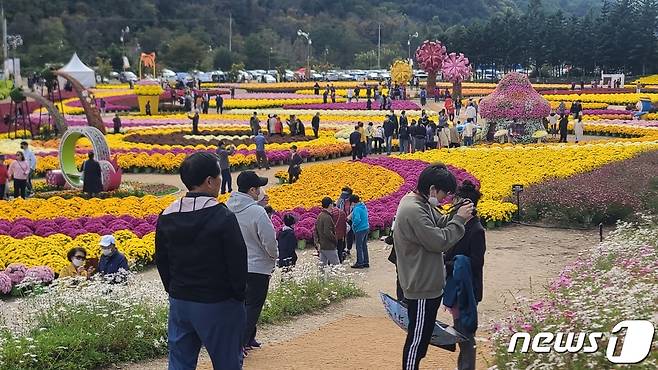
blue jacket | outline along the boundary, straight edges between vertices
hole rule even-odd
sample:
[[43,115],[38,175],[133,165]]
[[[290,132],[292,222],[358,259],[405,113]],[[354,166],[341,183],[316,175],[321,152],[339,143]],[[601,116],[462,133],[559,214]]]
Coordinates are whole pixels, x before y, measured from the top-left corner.
[[477,304],[471,277],[471,273],[470,258],[463,255],[456,255],[454,258],[453,271],[452,275],[447,278],[444,290],[443,303],[446,307],[457,307],[459,311],[459,319],[462,323],[462,326],[470,333],[461,333],[467,335],[473,333],[477,330],[478,323],[477,312]]
[[364,203],[360,202],[353,206],[352,217],[352,229],[355,233],[360,232],[365,230],[369,230],[368,211]]
[[267,139],[261,133],[254,138],[254,141],[256,145],[256,150],[259,151],[264,152],[265,150],[265,144],[267,143]]
[[99,262],[99,270],[102,275],[113,274],[118,273],[119,269],[123,269],[129,271],[128,263],[126,257],[121,253],[117,251],[113,254],[109,256],[101,255]]

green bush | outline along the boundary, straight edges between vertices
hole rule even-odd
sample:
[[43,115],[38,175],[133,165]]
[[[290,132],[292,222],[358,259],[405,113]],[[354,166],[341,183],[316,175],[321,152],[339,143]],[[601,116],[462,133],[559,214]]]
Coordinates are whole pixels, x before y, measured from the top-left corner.
[[167,353],[166,338],[167,313],[165,307],[154,308],[143,304],[129,306],[107,301],[100,301],[93,305],[83,304],[62,304],[55,309],[38,316],[34,328],[24,335],[14,336],[7,330],[0,331],[0,370],[26,370],[31,369],[58,370],[91,369],[117,362],[136,361],[162,356]]

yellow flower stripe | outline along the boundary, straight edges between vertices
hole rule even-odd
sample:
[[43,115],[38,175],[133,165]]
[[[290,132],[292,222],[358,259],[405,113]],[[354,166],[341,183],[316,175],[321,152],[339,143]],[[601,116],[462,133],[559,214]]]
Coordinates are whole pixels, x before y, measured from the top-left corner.
[[[0,235],[0,270],[4,269],[8,264],[16,262],[24,264],[28,267],[45,265],[58,272],[64,267],[70,264],[66,257],[67,252],[72,248],[77,247],[85,248],[88,258],[100,258],[100,252],[99,243],[100,235],[93,233],[79,235],[74,239],[62,234],[55,234],[47,237],[31,236],[21,239],[17,239],[4,235]],[[152,262],[155,251],[154,241],[156,233],[149,233],[140,238],[130,231],[122,230],[114,233],[118,250],[124,254],[131,262],[139,261],[145,263]]]
[[362,201],[380,198],[395,191],[404,183],[404,179],[398,174],[382,167],[356,162],[357,163],[343,162],[339,163],[331,163],[319,164],[303,168],[303,174],[297,182],[272,188],[267,191],[272,207],[277,210],[290,210],[296,207],[312,208],[320,205],[322,198],[329,196],[335,199],[340,195],[340,189],[345,186],[352,188],[355,194],[359,195]]
[[130,215],[137,218],[141,218],[161,212],[161,211],[176,198],[172,196],[157,197],[152,195],[141,197],[112,198],[104,199],[93,198],[89,200],[77,197],[66,199],[59,197],[53,197],[46,199],[31,198],[26,200],[18,199],[7,201],[0,201],[0,219],[11,221],[22,217],[34,220],[53,219],[59,217],[75,218],[84,217],[98,217],[106,215]]
[[[584,102],[582,103],[583,109],[607,109],[609,104],[605,103],[592,103]],[[556,100],[558,101],[549,101],[551,108],[555,110],[559,107],[561,100]],[[565,108],[568,109],[570,108],[570,104],[567,104],[565,100]]]
[[551,94],[543,95],[543,97],[550,101],[561,101],[570,102],[578,100],[587,103],[595,102],[600,103],[606,103],[614,105],[625,105],[630,103],[635,104],[642,98],[649,98],[653,102],[658,102],[658,93],[616,93],[614,94]]
[[464,149],[438,150],[402,155],[401,158],[422,160],[430,163],[439,161],[465,169],[481,181],[482,200],[478,206],[478,213],[486,220],[508,220],[517,207],[506,200],[511,194],[511,185],[516,184],[531,185],[553,178],[563,178],[589,171],[611,162],[630,158],[644,151],[658,150],[658,142],[608,142],[599,144],[565,145],[521,145],[509,146],[493,145]]
[[130,88],[129,84],[125,83],[121,84],[97,84],[95,88],[94,89],[106,90],[110,90],[129,89]]

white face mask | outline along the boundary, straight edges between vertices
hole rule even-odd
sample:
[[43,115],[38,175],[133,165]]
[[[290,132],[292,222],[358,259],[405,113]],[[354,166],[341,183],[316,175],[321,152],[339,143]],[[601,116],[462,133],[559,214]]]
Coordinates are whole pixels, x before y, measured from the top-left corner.
[[428,199],[428,201],[432,207],[438,207],[439,203],[439,202],[438,198],[430,196]]
[[102,254],[105,256],[110,256],[112,253],[112,249],[108,248],[102,248]]
[[74,258],[73,257],[72,262],[75,267],[79,267],[83,266],[85,262],[84,260],[81,260]]

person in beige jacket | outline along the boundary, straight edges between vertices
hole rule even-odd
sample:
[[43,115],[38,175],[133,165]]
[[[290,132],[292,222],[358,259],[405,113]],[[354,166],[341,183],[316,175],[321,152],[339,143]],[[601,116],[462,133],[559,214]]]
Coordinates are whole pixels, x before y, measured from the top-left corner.
[[456,244],[464,235],[464,225],[472,216],[474,208],[471,202],[463,203],[452,218],[440,214],[436,208],[443,199],[456,190],[457,184],[454,176],[445,165],[438,163],[429,166],[421,172],[416,190],[404,196],[398,206],[393,236],[397,262],[398,278],[408,307],[409,325],[403,352],[403,370],[417,370],[421,360],[426,354],[441,301],[445,282],[445,271],[443,254]]

